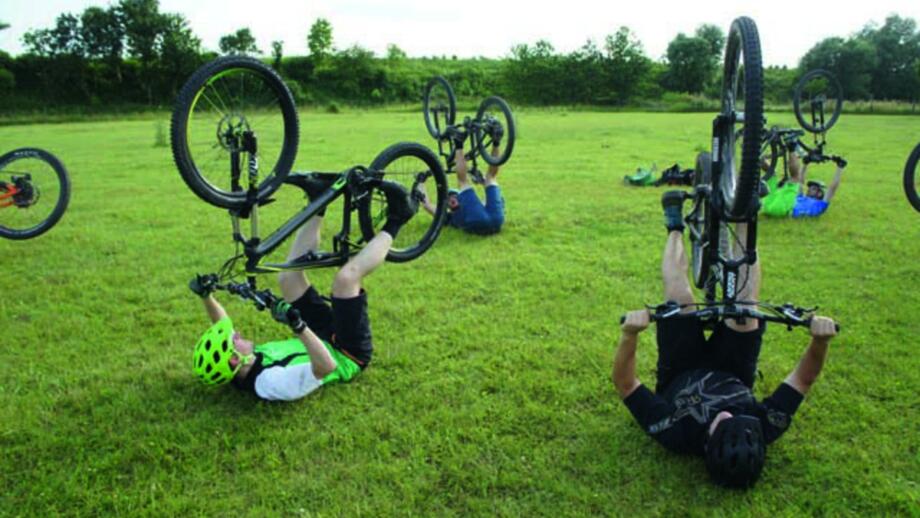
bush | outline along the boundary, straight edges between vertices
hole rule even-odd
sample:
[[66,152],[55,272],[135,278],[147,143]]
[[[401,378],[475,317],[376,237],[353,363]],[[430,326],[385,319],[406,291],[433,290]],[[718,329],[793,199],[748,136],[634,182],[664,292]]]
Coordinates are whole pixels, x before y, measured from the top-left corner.
[[294,99],[297,104],[310,104],[315,100],[308,90],[302,87],[300,83],[292,80],[286,80],[285,83],[291,92]]
[[14,74],[9,70],[5,68],[0,68],[0,92],[8,93],[13,91],[15,87],[16,83]]

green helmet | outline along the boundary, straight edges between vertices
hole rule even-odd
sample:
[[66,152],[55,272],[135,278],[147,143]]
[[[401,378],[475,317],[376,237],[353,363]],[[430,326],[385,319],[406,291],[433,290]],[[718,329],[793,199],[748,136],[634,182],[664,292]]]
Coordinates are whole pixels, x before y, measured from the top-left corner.
[[[203,383],[210,385],[220,385],[230,381],[242,365],[252,360],[252,355],[243,357],[235,350],[232,337],[234,333],[232,321],[229,317],[224,317],[208,329],[195,346],[193,354],[193,368],[195,373]],[[234,356],[241,358],[235,368],[231,366],[230,360]]]

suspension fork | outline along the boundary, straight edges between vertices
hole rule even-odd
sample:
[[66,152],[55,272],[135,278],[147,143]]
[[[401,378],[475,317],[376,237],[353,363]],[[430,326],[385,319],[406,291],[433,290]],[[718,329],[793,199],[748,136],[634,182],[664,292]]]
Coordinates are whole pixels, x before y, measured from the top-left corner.
[[257,139],[254,133],[246,130],[243,134],[243,150],[248,153],[247,174],[248,179],[247,200],[247,205],[250,211],[250,240],[251,246],[257,246],[260,240],[259,231],[258,196],[258,164]]
[[[750,221],[744,222],[747,226],[743,254],[740,258],[733,260],[722,258],[719,261],[722,271],[722,278],[724,297],[724,302],[729,303],[734,303],[736,299],[741,268],[746,265],[751,267],[757,262],[756,239],[756,217]],[[750,267],[747,273],[748,277],[745,282],[750,282]],[[730,241],[729,246],[733,247],[734,243]]]

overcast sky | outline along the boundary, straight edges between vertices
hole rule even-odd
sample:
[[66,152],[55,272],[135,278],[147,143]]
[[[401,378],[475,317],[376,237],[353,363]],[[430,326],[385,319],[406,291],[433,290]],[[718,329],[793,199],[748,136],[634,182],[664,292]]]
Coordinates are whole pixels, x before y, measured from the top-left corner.
[[[161,11],[183,13],[206,48],[216,50],[219,37],[242,27],[250,27],[262,52],[269,52],[271,40],[284,40],[286,56],[307,54],[306,37],[310,25],[319,16],[331,20],[335,47],[342,48],[358,43],[380,54],[393,42],[412,56],[443,55],[505,57],[513,44],[548,39],[558,51],[568,52],[581,46],[590,37],[599,42],[624,24],[638,35],[648,56],[659,60],[664,54],[668,43],[678,32],[691,33],[702,23],[713,23],[727,30],[732,19],[740,15],[752,16],[760,29],[765,64],[795,66],[799,58],[815,43],[828,36],[848,36],[870,21],[881,23],[891,13],[920,20],[920,0],[873,0],[848,3],[812,2],[797,0],[751,0],[635,1],[566,0],[553,2],[504,2],[493,0],[462,0],[458,2],[425,0],[248,0],[160,0]],[[0,48],[15,55],[22,52],[21,35],[32,28],[50,27],[57,15],[65,11],[78,12],[91,5],[106,6],[113,2],[88,0],[0,0],[0,19],[12,25],[0,33]]]

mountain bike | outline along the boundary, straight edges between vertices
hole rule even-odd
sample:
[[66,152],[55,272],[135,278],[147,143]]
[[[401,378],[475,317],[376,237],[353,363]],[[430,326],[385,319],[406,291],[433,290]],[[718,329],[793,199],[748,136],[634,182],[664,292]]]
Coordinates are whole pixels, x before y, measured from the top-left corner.
[[[208,63],[193,74],[180,91],[172,114],[171,131],[172,151],[176,166],[188,187],[206,203],[229,210],[237,252],[220,268],[220,279],[234,278],[238,273],[236,266],[242,260],[251,288],[255,289],[255,274],[342,265],[376,235],[385,221],[387,212],[386,199],[379,186],[385,180],[399,183],[413,197],[428,185],[436,194],[435,211],[431,217],[421,211],[403,227],[387,256],[388,261],[403,262],[418,258],[435,242],[443,225],[447,199],[447,179],[438,159],[428,148],[416,143],[397,143],[382,151],[369,166],[356,165],[341,172],[314,172],[308,173],[324,187],[306,206],[266,237],[261,236],[259,224],[259,209],[273,201],[271,196],[288,178],[297,152],[299,129],[298,116],[291,93],[281,78],[269,67],[254,58],[229,56]],[[332,251],[317,251],[284,263],[267,263],[263,260],[312,217],[318,215],[339,198],[343,201],[341,230],[334,236]],[[250,221],[249,237],[243,235],[241,222],[246,219]],[[353,213],[357,213],[358,229],[352,229]],[[262,175],[265,163],[269,172]]]
[[908,159],[905,165],[904,176],[904,187],[908,200],[917,211],[920,211],[920,196],[918,196],[918,188],[920,188],[920,160],[920,143],[913,150]]
[[[767,180],[773,176],[781,159],[783,168],[783,182],[788,178],[787,152],[796,152],[806,164],[831,161],[844,168],[847,162],[842,156],[825,154],[827,132],[839,119],[843,103],[843,93],[839,83],[833,75],[821,68],[807,73],[798,81],[794,89],[793,105],[796,118],[804,130],[785,128],[775,126],[767,130],[761,143],[760,153],[762,168],[766,172],[763,179]],[[809,145],[803,141],[806,131],[813,134],[813,144]],[[744,138],[738,133],[736,139]]]
[[445,78],[438,76],[431,79],[426,86],[423,101],[423,112],[425,124],[430,135],[437,141],[439,154],[444,159],[446,172],[450,173],[454,172],[457,142],[471,141],[470,149],[465,153],[466,160],[471,162],[469,172],[476,183],[483,183],[483,176],[477,165],[477,154],[489,165],[500,166],[507,162],[512,154],[516,138],[515,122],[509,105],[501,97],[491,96],[482,101],[474,118],[465,117],[461,123],[456,124],[456,99],[453,89]]
[[70,195],[70,180],[67,170],[57,157],[46,151],[35,148],[20,148],[0,156],[0,237],[16,240],[22,240],[36,237],[50,230],[62,217],[69,203]]
[[826,154],[824,149],[827,141],[816,139],[815,144],[810,146],[801,139],[805,134],[804,130],[791,129],[787,128],[772,127],[766,132],[761,149],[761,168],[766,171],[762,180],[767,181],[777,173],[777,166],[782,164],[782,177],[779,184],[784,183],[789,178],[788,153],[796,153],[805,164],[831,162],[841,167],[846,167],[847,163],[846,159],[839,155]]
[[[742,320],[748,318],[785,323],[788,327],[809,325],[816,308],[800,308],[791,304],[775,305],[737,299],[737,294],[743,291],[748,275],[740,275],[742,269],[754,265],[757,260],[757,217],[759,206],[758,188],[762,144],[764,140],[763,93],[763,72],[759,35],[754,21],[745,16],[733,21],[727,39],[723,73],[720,112],[712,123],[712,153],[701,153],[697,160],[692,193],[685,193],[686,198],[692,200],[691,211],[684,217],[691,244],[690,274],[696,287],[704,291],[705,302],[683,305],[672,303],[649,307],[652,321],[680,318],[695,318],[710,326],[723,319],[732,318]],[[746,224],[743,235],[739,236],[734,224]],[[690,305],[698,309],[686,311]]]

